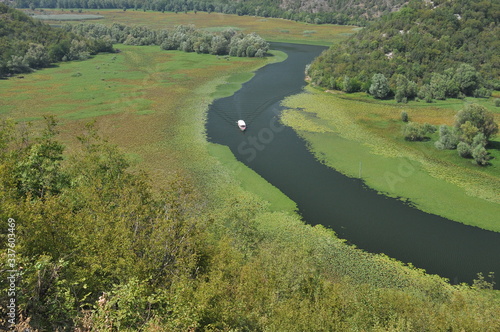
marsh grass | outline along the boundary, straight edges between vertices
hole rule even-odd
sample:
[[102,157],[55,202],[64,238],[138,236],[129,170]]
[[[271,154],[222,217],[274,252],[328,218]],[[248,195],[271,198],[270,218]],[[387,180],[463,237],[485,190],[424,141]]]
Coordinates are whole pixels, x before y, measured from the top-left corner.
[[497,158],[492,160],[492,165],[486,168],[475,165],[469,160],[460,158],[455,151],[438,151],[433,144],[436,134],[430,140],[423,142],[408,142],[403,139],[401,132],[402,124],[400,114],[402,109],[408,112],[411,121],[438,125],[443,123],[452,124],[454,115],[459,108],[456,102],[448,101],[448,105],[442,108],[435,105],[424,107],[409,105],[402,106],[386,102],[382,103],[364,102],[362,96],[355,96],[351,98],[325,93],[316,89],[308,88],[308,92],[290,97],[284,103],[288,110],[283,113],[282,121],[297,130],[299,134],[307,140],[319,160],[351,177],[359,177],[359,163],[362,162],[362,177],[367,185],[389,196],[407,198],[420,209],[471,225],[500,232],[498,220],[498,210],[500,202],[500,179],[498,149],[490,149],[491,154]]
[[227,146],[209,143],[208,148],[209,154],[214,157],[227,169],[231,172],[230,176],[237,181],[244,190],[257,194],[259,196],[269,204],[269,210],[274,212],[281,211],[295,211],[297,208],[296,204],[278,189],[270,184],[258,174],[238,161],[236,159]]
[[39,14],[41,15],[33,15],[32,17],[36,19],[47,21],[76,21],[91,20],[95,20],[103,18],[103,16],[101,15],[87,14],[57,14],[43,15]]
[[[232,58],[228,62],[215,56],[162,50],[155,46],[143,47],[116,45],[122,52],[118,54],[102,54],[85,61],[68,62],[27,75],[23,80],[12,79],[3,81],[0,87],[0,115],[20,121],[32,121],[35,127],[39,126],[44,115],[55,114],[60,121],[61,137],[71,151],[76,144],[74,138],[75,132],[80,132],[86,122],[96,120],[99,132],[139,160],[144,161],[136,168],[142,168],[152,175],[157,187],[164,185],[179,172],[194,179],[199,178],[210,156],[206,150],[206,143],[204,135],[204,114],[218,86],[228,85],[234,90],[252,76],[251,72],[265,64],[276,60],[279,56],[265,59]],[[224,94],[230,93],[231,89],[226,86]]]
[[[161,12],[141,11],[110,9],[101,9],[97,10],[85,10],[84,14],[97,14],[104,17],[94,22],[110,25],[115,22],[130,25],[144,25],[156,29],[171,28],[177,25],[193,24],[197,27],[217,31],[221,31],[228,27],[237,29],[246,33],[256,32],[268,41],[302,43],[320,45],[328,45],[344,40],[346,36],[352,34],[357,27],[351,26],[344,26],[327,24],[319,25],[297,22],[289,20],[270,18],[263,20],[258,17],[227,14],[198,12],[194,14],[193,12],[183,13]],[[59,24],[58,20],[47,23]],[[69,24],[79,23],[68,21]],[[47,8],[46,12],[52,13]]]

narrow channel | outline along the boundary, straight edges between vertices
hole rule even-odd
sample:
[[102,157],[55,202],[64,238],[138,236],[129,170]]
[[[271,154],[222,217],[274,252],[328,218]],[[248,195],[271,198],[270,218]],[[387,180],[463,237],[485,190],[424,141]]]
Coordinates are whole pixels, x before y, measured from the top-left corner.
[[[349,178],[317,161],[308,149],[306,142],[297,135],[294,130],[279,123],[278,118],[281,109],[280,102],[287,96],[300,92],[305,85],[304,68],[325,48],[319,46],[273,43],[272,48],[288,53],[288,58],[284,62],[268,65],[258,70],[253,78],[232,96],[214,101],[208,113],[207,132],[209,141],[228,146],[236,157],[297,203],[301,215],[306,222],[313,225],[321,224],[332,229],[342,238],[369,252],[384,254],[449,279],[452,283],[471,282],[476,278],[478,272],[500,274],[500,233],[488,231],[454,222],[441,217],[423,212],[395,199],[386,197],[364,186],[361,180]],[[243,133],[235,126],[238,119],[247,121],[248,130]]]

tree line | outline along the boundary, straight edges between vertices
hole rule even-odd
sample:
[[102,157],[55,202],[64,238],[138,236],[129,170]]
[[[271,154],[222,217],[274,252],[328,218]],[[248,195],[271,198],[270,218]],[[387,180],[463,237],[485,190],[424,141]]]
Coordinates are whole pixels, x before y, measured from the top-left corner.
[[107,52],[112,51],[112,44],[98,38],[86,38],[80,35],[59,29],[53,28],[46,24],[31,18],[20,11],[13,9],[0,2],[0,78],[11,74],[26,73],[36,69],[48,67],[50,64],[61,61],[82,60],[100,52]]
[[194,25],[185,26],[181,25],[170,30],[164,29],[157,31],[141,26],[132,27],[115,23],[109,27],[102,24],[83,24],[73,25],[67,24],[62,28],[66,31],[90,38],[101,40],[111,43],[121,43],[131,45],[158,45],[165,50],[177,50],[218,55],[227,55],[241,57],[262,57],[266,55],[269,49],[269,44],[261,37],[254,33],[248,34],[244,34],[233,29],[228,29],[219,33],[211,32],[201,29],[196,29]]
[[227,55],[241,57],[264,57],[269,49],[269,44],[262,38],[256,34],[244,34],[231,29],[220,33],[213,33],[190,26],[179,26],[171,30],[163,30],[157,31],[144,27],[130,27],[119,24],[113,24],[110,28],[100,24],[80,24],[75,26],[67,25],[61,29],[52,27],[39,21],[34,20],[25,14],[0,3],[0,14],[3,18],[0,22],[0,77],[22,73],[27,73],[37,69],[48,67],[53,63],[62,61],[83,60],[100,52],[114,52],[113,43],[123,43],[131,45],[157,45],[166,50],[181,50],[187,52],[208,53],[218,55]]
[[500,1],[453,0],[428,2],[412,1],[398,12],[387,15],[356,34],[345,43],[331,48],[326,51],[311,64],[308,73],[314,83],[323,87],[348,92],[364,91],[370,93],[376,98],[395,98],[399,103],[416,98],[428,101],[468,96],[489,97],[492,90],[500,90],[500,44],[497,39],[500,34]]
[[390,0],[383,3],[373,0],[345,0],[335,1],[331,0],[317,1],[312,0],[304,1],[294,1],[278,2],[271,0],[256,0],[238,1],[216,0],[148,0],[144,1],[134,0],[16,0],[16,7],[21,8],[54,8],[77,9],[102,9],[106,8],[144,10],[177,12],[198,11],[242,15],[252,15],[264,17],[273,17],[318,24],[326,23],[364,25],[370,19],[379,17],[382,13],[388,13],[404,4],[404,0]]

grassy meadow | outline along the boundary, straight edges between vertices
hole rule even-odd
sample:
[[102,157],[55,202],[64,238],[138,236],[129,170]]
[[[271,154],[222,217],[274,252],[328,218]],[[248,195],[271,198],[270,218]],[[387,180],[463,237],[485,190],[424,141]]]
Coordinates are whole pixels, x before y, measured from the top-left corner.
[[[94,20],[86,20],[86,22],[110,25],[116,22],[128,25],[135,25],[146,26],[155,29],[171,28],[178,25],[194,24],[197,28],[204,28],[211,31],[217,31],[229,28],[233,28],[246,33],[256,32],[268,41],[323,45],[327,45],[344,40],[346,36],[352,34],[359,28],[352,26],[345,26],[325,24],[317,25],[281,19],[214,13],[198,12],[181,13],[148,11],[147,12],[130,10],[125,11],[116,9],[84,10],[80,15],[99,15],[104,17]],[[53,14],[57,15],[67,13],[67,11],[55,10],[47,10],[43,14]],[[44,16],[44,21],[50,24],[57,25],[62,23],[57,20],[50,21]],[[73,22],[80,23],[76,18]],[[64,23],[72,23],[68,21]]]
[[238,89],[241,83],[252,77],[250,73],[259,67],[280,58],[279,56],[266,59],[232,58],[228,61],[214,56],[176,51],[167,52],[155,47],[141,47],[118,45],[122,53],[112,54],[101,54],[89,60],[61,63],[53,68],[46,69],[18,78],[2,81],[0,85],[0,113],[3,118],[10,118],[37,126],[41,125],[44,115],[55,115],[60,122],[61,138],[70,150],[76,142],[75,134],[82,131],[85,123],[95,120],[97,128],[102,135],[126,151],[136,168],[145,169],[153,178],[158,188],[166,184],[177,174],[195,177],[190,171],[201,165],[205,159],[209,159],[204,133],[204,112],[214,97],[229,93],[231,89]]
[[[437,132],[430,141],[418,142],[409,142],[404,140],[402,133],[403,124],[400,115],[403,110],[408,113],[411,121],[436,125],[446,124],[451,125],[457,111],[463,108],[464,100],[449,100],[431,104],[417,102],[401,105],[391,101],[377,102],[363,94],[348,95],[328,93],[309,87],[307,92],[289,98],[284,102],[288,109],[282,117],[283,122],[297,130],[310,144],[317,157],[328,165],[351,177],[361,177],[367,185],[387,195],[407,200],[422,210],[443,216],[456,221],[490,230],[500,232],[498,213],[500,205],[500,151],[496,148],[490,149],[493,158],[489,167],[479,167],[467,159],[462,158],[454,151],[440,151],[434,148],[434,142],[437,138]],[[492,100],[467,98],[467,102],[478,102],[496,111]],[[499,146],[500,140],[494,141],[494,146]]]

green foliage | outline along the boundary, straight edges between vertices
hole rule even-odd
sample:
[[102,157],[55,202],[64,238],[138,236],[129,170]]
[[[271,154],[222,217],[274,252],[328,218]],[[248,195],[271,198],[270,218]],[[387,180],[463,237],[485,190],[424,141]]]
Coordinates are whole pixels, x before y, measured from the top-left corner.
[[403,122],[407,122],[409,121],[409,117],[407,112],[406,111],[402,111],[401,114],[401,119]]
[[491,89],[500,89],[497,83],[500,72],[496,55],[500,53],[500,45],[497,41],[500,30],[497,15],[499,4],[495,2],[491,3],[491,10],[478,5],[476,1],[452,0],[433,4],[429,2],[411,1],[401,10],[384,16],[358,32],[346,42],[332,47],[316,59],[311,66],[311,71],[316,73],[313,82],[324,87],[333,88],[328,86],[331,77],[340,77],[349,76],[365,84],[373,74],[383,74],[391,83],[392,90],[397,101],[402,102],[412,98],[404,82],[414,82],[418,87],[410,90],[420,90],[419,98],[430,102],[433,98],[440,100],[450,97],[466,96],[489,97]]
[[495,285],[494,278],[494,273],[492,272],[491,271],[488,275],[488,279],[489,277],[490,281],[487,281],[482,272],[477,273],[477,280],[476,278],[473,282],[472,288],[475,289],[479,290],[484,289],[493,289],[494,285]]
[[36,69],[48,67],[52,62],[74,60],[87,58],[91,54],[103,51],[110,51],[112,48],[97,41],[83,38],[59,29],[53,28],[48,25],[35,20],[21,12],[11,8],[0,2],[0,9],[2,21],[0,25],[0,78],[12,74],[26,73]]
[[119,24],[114,24],[110,27],[102,24],[79,24],[77,25],[66,25],[63,29],[88,38],[94,38],[98,41],[107,38],[110,44],[115,43],[123,43],[129,45],[158,45],[165,50],[181,50],[185,52],[194,52],[202,54],[227,55],[242,57],[262,57],[266,55],[269,50],[269,44],[262,38],[255,33],[249,34],[244,34],[233,29],[229,29],[219,32],[211,32],[204,30],[195,28],[194,25],[180,25],[171,30],[165,29],[158,31],[145,27],[137,26],[131,27]]
[[459,130],[461,134],[460,139],[464,142],[468,144],[471,144],[474,138],[478,133],[479,129],[469,121],[464,122],[459,128]]
[[441,150],[446,149],[451,149],[451,150],[456,148],[458,143],[459,143],[459,135],[456,129],[452,127],[452,128],[449,127],[445,125],[443,125],[439,127],[439,139],[435,142],[435,146],[436,148]]
[[447,84],[447,80],[445,76],[441,74],[435,73],[433,73],[431,78],[430,85],[430,89],[432,90],[432,94],[434,98],[439,100],[443,100],[446,98]]
[[456,116],[455,123],[455,127],[465,130],[464,135],[469,138],[472,138],[476,135],[471,133],[473,127],[477,128],[477,132],[483,133],[487,140],[489,139],[498,133],[498,124],[495,122],[493,114],[490,112],[483,106],[476,104],[467,104],[464,109],[458,112]]
[[418,92],[418,97],[428,103],[431,103],[433,98],[433,94],[432,89],[429,84],[425,84],[421,86]]
[[441,126],[439,131],[440,137],[435,143],[436,148],[441,149],[452,149],[457,148],[457,152],[461,157],[468,158],[472,157],[479,166],[488,165],[491,158],[485,147],[488,146],[489,138],[495,135],[498,131],[498,125],[494,120],[493,114],[484,107],[477,104],[467,104],[464,109],[458,112],[455,119],[455,127],[450,129],[448,126]]
[[317,24],[327,23],[340,24],[350,24],[365,25],[368,19],[379,17],[381,14],[390,12],[394,8],[398,8],[405,2],[400,0],[391,0],[386,3],[382,4],[375,1],[357,0],[353,2],[326,0],[319,2],[314,0],[277,2],[272,0],[249,0],[245,1],[205,0],[186,1],[182,0],[167,0],[159,2],[154,0],[150,0],[133,3],[127,0],[106,1],[98,0],[68,0],[61,2],[50,0],[17,0],[16,5],[20,8],[34,8],[38,5],[50,8],[88,8],[92,9],[107,8],[120,9],[124,11],[130,8],[137,10],[141,9],[145,12],[149,10],[163,12],[167,11],[171,12],[188,14],[192,12],[203,11],[209,13],[215,12],[229,14],[282,18],[291,20]]
[[465,95],[472,95],[472,92],[477,88],[479,79],[478,74],[475,69],[469,64],[463,64],[459,65],[453,78],[458,85],[461,92]]
[[472,152],[472,156],[477,164],[482,166],[487,165],[490,158],[487,151],[486,150],[483,145],[478,145],[473,148]]
[[405,139],[409,141],[421,141],[427,139],[428,139],[428,135],[434,132],[435,130],[434,126],[427,124],[422,124],[414,122],[410,122],[404,126],[403,129],[403,134]]
[[464,158],[468,158],[472,157],[472,150],[470,145],[462,141],[463,142],[459,142],[457,146],[457,151],[460,156]]
[[370,94],[372,94],[375,98],[379,99],[383,99],[387,97],[390,91],[388,82],[385,76],[384,75],[379,73],[380,74],[374,74],[371,80],[372,83],[369,89]]
[[[91,124],[79,138],[82,147],[74,151],[60,167],[69,178],[69,186],[35,201],[8,193],[16,190],[15,173],[9,170],[25,147],[16,146],[11,124],[4,122],[0,137],[0,151],[6,156],[0,160],[0,217],[14,217],[19,225],[16,254],[23,269],[17,287],[23,290],[17,298],[21,315],[29,318],[29,328],[49,331],[82,329],[131,331],[186,330],[242,330],[293,329],[317,330],[319,325],[326,330],[358,329],[362,330],[398,328],[403,331],[410,327],[441,330],[458,327],[484,331],[497,329],[500,325],[496,312],[500,305],[497,299],[480,290],[486,283],[476,283],[474,292],[465,286],[453,287],[438,277],[430,276],[381,255],[372,255],[345,244],[326,228],[306,226],[297,215],[266,212],[262,201],[242,191],[226,200],[217,203],[204,200],[191,185],[179,177],[163,192],[153,194],[147,176],[131,173],[126,160],[117,148],[101,139]],[[54,138],[54,122],[49,121],[48,129],[39,137],[25,142],[29,146]],[[7,287],[2,280],[2,290]],[[0,300],[5,301],[5,291]]]
[[23,197],[31,197],[42,198],[46,195],[59,193],[67,183],[65,174],[61,170],[60,164],[63,158],[62,155],[64,147],[59,143],[52,139],[57,133],[55,129],[56,123],[53,117],[46,118],[47,123],[47,127],[44,134],[39,141],[30,145],[19,154],[16,169],[19,194]]
[[408,80],[404,75],[396,74],[391,77],[390,84],[391,89],[394,93],[396,101],[399,103],[406,103],[408,100],[413,99],[417,96],[417,86],[415,82]]

